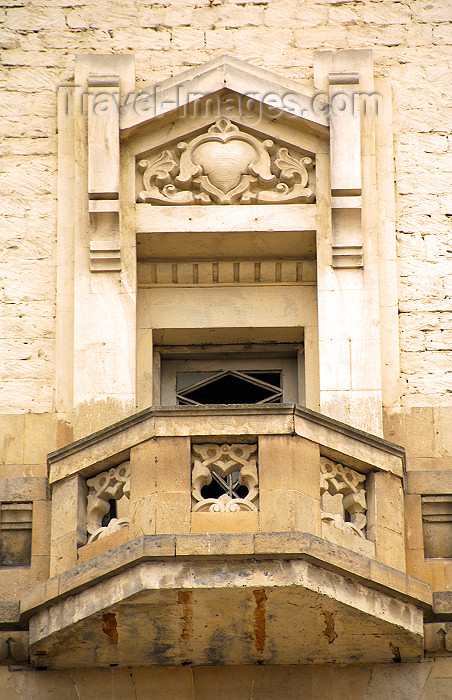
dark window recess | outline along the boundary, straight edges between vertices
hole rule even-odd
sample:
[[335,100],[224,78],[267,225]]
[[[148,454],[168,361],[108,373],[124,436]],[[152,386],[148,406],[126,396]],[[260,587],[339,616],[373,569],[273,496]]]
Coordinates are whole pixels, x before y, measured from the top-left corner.
[[452,558],[452,495],[448,494],[446,495],[438,495],[422,496],[421,502],[422,506],[423,535],[424,545],[424,556],[427,558]]
[[103,516],[102,521],[102,527],[107,527],[110,522],[113,518],[117,518],[117,502],[114,498],[109,501],[110,508],[108,512]]
[[212,482],[201,489],[201,496],[206,499],[213,498],[217,499],[226,494],[232,498],[245,498],[248,493],[248,487],[239,484],[239,471],[231,473],[224,478],[212,470]]
[[209,371],[204,378],[198,379],[205,373],[197,373],[198,380],[186,387],[187,379],[184,375],[189,373],[179,373],[178,380],[177,400],[179,405],[235,404],[282,403],[281,371],[240,371],[230,370],[213,373]]
[[32,503],[6,503],[4,502],[0,504],[0,566],[5,567],[30,566],[31,562],[32,516]]

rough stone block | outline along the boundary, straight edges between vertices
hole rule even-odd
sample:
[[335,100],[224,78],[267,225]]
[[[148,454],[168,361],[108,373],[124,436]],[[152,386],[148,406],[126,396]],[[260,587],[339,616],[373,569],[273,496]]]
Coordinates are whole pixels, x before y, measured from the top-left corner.
[[376,559],[386,565],[404,572],[406,569],[405,544],[403,534],[388,529],[377,525],[375,531]]
[[149,440],[132,448],[130,452],[130,500],[133,502],[156,492],[156,480],[155,469],[157,445],[157,441],[155,440]]
[[419,495],[407,494],[405,496],[405,524],[406,544],[409,549],[423,549],[422,511],[421,513],[421,498]]
[[317,535],[321,534],[320,517],[320,500],[293,490],[276,490],[260,491],[260,528],[263,532],[268,531],[281,532],[296,531],[307,532]]
[[3,623],[15,623],[19,621],[19,617],[20,607],[19,601],[11,600],[0,600],[0,618]]
[[259,528],[259,516],[258,512],[211,512],[195,512],[191,514],[191,533],[229,533],[252,532],[258,532]]
[[130,503],[129,535],[130,539],[134,539],[143,535],[152,535],[156,533],[156,494],[150,494]]
[[402,483],[400,478],[391,474],[382,472],[372,472],[366,480],[367,520],[368,518],[367,533],[368,538],[375,540],[374,528],[381,527],[389,529],[401,534],[404,534],[404,526],[403,517],[404,511]]
[[0,443],[2,447],[0,454],[0,464],[23,464],[24,438],[24,415],[2,415],[0,418]]
[[50,560],[50,576],[55,576],[62,572],[75,566],[77,557],[77,538],[75,530],[51,540],[52,542]]
[[86,511],[87,487],[84,479],[77,474],[63,481],[54,484],[52,490],[51,538],[52,542],[58,538],[70,533],[74,533],[77,541],[83,545],[86,541]]
[[450,486],[452,482],[452,470],[439,471],[435,470],[424,471],[416,471],[408,472],[406,476],[406,490],[409,494],[432,495],[440,495],[450,493]]
[[137,698],[145,697],[151,692],[155,698],[159,698],[162,700],[186,700],[195,698],[193,683],[193,673],[192,669],[184,668],[171,669],[165,668],[135,668],[131,672],[136,695]]
[[40,500],[33,501],[32,541],[32,555],[44,555],[48,556],[50,552],[50,545],[49,536],[51,524],[51,505],[50,501]]
[[77,563],[81,563],[95,557],[104,552],[123,544],[128,541],[128,527],[125,527],[104,537],[77,549]]
[[192,555],[224,555],[241,554],[252,555],[254,552],[254,535],[245,533],[233,534],[206,533],[204,534],[176,535],[176,556],[181,555],[189,556]]
[[169,534],[188,533],[190,529],[191,503],[191,496],[189,491],[170,491],[166,492],[160,492],[157,494],[156,507],[156,534]]
[[286,489],[298,491],[314,498],[320,499],[320,457],[318,444],[309,441],[297,436],[283,435],[259,436],[259,483],[261,491],[267,491],[277,489]]

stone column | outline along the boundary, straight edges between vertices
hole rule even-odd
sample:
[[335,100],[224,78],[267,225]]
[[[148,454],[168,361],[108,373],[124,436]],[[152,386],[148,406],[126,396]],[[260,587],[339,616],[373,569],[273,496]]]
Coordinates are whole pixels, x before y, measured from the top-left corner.
[[366,482],[367,500],[367,538],[375,542],[376,550],[376,559],[390,567],[405,571],[406,566],[403,493],[402,479],[388,472],[373,472],[368,475]]
[[[75,84],[71,119],[59,120],[68,130],[73,127],[73,155],[75,163],[74,173],[69,173],[70,189],[62,176],[59,183],[59,198],[70,200],[66,213],[61,200],[58,226],[59,248],[59,264],[72,278],[69,285],[60,276],[58,297],[59,341],[58,349],[59,373],[68,372],[68,378],[58,377],[59,396],[57,401],[65,410],[74,410],[74,437],[77,438],[99,429],[133,412],[136,406],[135,370],[136,346],[136,263],[133,212],[125,203],[124,190],[130,195],[129,188],[120,181],[120,166],[119,102],[121,95],[134,90],[134,61],[131,55],[83,55],[76,58]],[[70,334],[72,347],[68,347],[67,333],[73,317],[73,330]],[[68,161],[70,147],[64,140]],[[124,205],[124,210],[120,220],[120,210]]]
[[52,488],[51,525],[50,572],[51,577],[56,575],[76,565],[77,561],[77,547],[86,543],[87,538],[86,525],[86,515],[87,489],[85,479],[78,475],[55,483]]
[[259,436],[259,478],[260,530],[276,532],[301,531],[321,536],[320,496],[320,457],[318,444],[309,441],[297,436],[281,435]]
[[130,517],[129,534],[130,539],[146,534],[177,534],[190,532],[191,500],[190,476],[191,468],[190,439],[186,437],[156,437],[132,448],[130,457],[131,467]]
[[382,435],[381,374],[378,275],[378,233],[377,229],[374,120],[370,110],[360,109],[360,92],[373,93],[373,67],[371,51],[315,52],[315,87],[323,93],[330,106],[330,155],[319,154],[317,161],[317,235],[320,405],[320,411],[336,419],[377,435]]

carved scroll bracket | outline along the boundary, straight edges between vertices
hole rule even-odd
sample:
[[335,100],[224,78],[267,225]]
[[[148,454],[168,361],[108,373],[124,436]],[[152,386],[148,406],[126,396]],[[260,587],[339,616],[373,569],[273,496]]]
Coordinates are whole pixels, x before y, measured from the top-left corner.
[[[365,484],[366,476],[351,469],[322,457],[321,462],[321,480],[320,485],[322,512],[322,522],[333,524],[340,529],[352,532],[361,538],[365,538],[365,529],[367,521],[366,514],[367,509]],[[342,496],[339,506],[335,512],[327,512],[327,508],[331,509],[334,501],[327,496],[333,497],[338,495]]]
[[88,490],[86,528],[89,535],[88,544],[128,525],[128,518],[111,518],[107,526],[102,526],[102,520],[110,511],[111,506],[110,501],[118,501],[124,496],[130,499],[130,462],[126,461],[117,466],[99,474],[87,481]]

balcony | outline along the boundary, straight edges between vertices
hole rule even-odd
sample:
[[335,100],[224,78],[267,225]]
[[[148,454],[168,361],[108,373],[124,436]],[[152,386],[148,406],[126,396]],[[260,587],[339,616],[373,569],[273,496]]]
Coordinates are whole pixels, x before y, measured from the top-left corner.
[[431,606],[430,586],[406,574],[403,522],[403,448],[296,405],[269,405],[150,408],[49,455],[49,477],[52,488],[51,578],[24,593],[21,603],[22,620],[29,621],[32,664],[42,668],[160,664],[167,665],[338,662],[386,662],[423,658],[423,611]]

